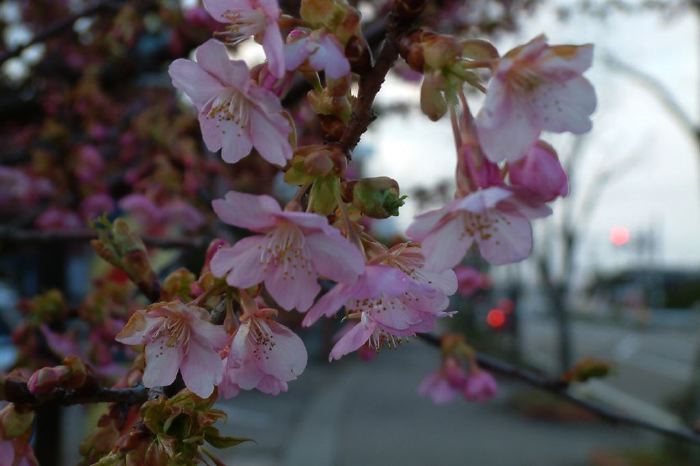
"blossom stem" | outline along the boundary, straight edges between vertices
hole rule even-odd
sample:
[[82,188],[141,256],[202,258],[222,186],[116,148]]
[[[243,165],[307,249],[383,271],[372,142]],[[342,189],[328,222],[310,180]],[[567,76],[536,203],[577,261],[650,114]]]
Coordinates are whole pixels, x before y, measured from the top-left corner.
[[336,190],[335,195],[336,199],[346,231],[348,239],[353,243],[356,244],[364,256],[366,257],[366,253],[361,238],[357,234],[353,226],[348,213],[347,208],[341,197],[339,192]]

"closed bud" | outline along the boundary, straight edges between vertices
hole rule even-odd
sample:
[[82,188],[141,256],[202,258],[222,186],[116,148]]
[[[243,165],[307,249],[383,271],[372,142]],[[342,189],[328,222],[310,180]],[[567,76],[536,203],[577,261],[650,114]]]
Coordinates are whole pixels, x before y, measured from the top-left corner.
[[194,274],[182,266],[169,274],[163,282],[161,290],[163,299],[170,300],[180,297],[186,300],[190,298],[192,289],[191,285],[195,282],[196,278]]
[[443,92],[445,84],[445,80],[440,71],[425,74],[423,82],[421,86],[420,99],[421,111],[433,121],[437,121],[447,112],[448,106]]
[[423,34],[423,30],[417,30],[401,38],[399,44],[400,55],[412,69],[419,72],[423,72],[425,64],[422,47],[420,41]]
[[439,70],[455,62],[459,54],[459,45],[455,39],[451,36],[439,34],[424,35],[422,43],[425,65],[434,70]]
[[258,83],[261,87],[270,91],[278,97],[282,97],[287,91],[291,85],[293,80],[293,73],[287,72],[282,78],[278,78],[271,73],[267,61],[265,63],[258,65],[251,69],[251,78]]
[[304,168],[309,175],[318,176],[325,176],[331,173],[334,167],[333,161],[331,158],[331,152],[325,150],[314,152],[304,158]]
[[325,134],[330,141],[338,141],[342,136],[345,130],[346,125],[341,119],[333,115],[319,115],[319,121],[322,129]]
[[352,204],[366,215],[373,218],[385,218],[398,215],[398,210],[404,203],[405,196],[401,196],[398,183],[394,180],[388,177],[376,177],[374,178],[367,178],[352,182]]
[[62,386],[63,380],[69,376],[70,372],[68,367],[61,365],[60,366],[46,367],[40,369],[34,372],[27,383],[27,386],[30,392],[35,395],[42,395],[52,392],[54,389]]
[[359,11],[347,3],[339,4],[343,11],[336,16],[339,20],[337,24],[329,25],[333,31],[334,34],[342,44],[346,44],[352,37],[356,36],[362,32],[361,27],[361,15]]
[[350,63],[352,72],[363,75],[370,71],[372,67],[372,56],[370,48],[366,40],[360,36],[354,35],[349,40],[345,48],[345,55],[349,62]]
[[568,178],[553,148],[544,142],[539,140],[521,159],[508,164],[509,179],[512,186],[518,188],[524,196],[538,202],[549,202],[558,197],[568,195]]

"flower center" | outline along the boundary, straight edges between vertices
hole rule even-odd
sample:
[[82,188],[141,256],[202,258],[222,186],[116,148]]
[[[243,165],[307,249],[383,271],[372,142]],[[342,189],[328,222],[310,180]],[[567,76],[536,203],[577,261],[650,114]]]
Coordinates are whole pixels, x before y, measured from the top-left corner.
[[241,128],[248,127],[248,123],[250,118],[250,103],[246,97],[238,90],[232,88],[228,88],[212,101],[210,109],[207,115],[208,118],[217,120],[219,124],[225,121],[232,121]]
[[254,9],[233,11],[228,11],[223,15],[226,21],[230,23],[226,31],[216,34],[225,42],[232,45],[237,44],[256,34],[264,31],[266,23],[266,19],[264,14],[259,8]]
[[522,66],[524,67],[514,67],[509,74],[509,80],[513,88],[523,93],[531,93],[536,89],[544,82],[541,76],[540,76],[534,71],[528,67]]
[[253,318],[250,322],[250,328],[249,337],[253,343],[253,356],[258,360],[269,359],[269,354],[273,351],[276,344],[272,333],[266,325],[258,319]]
[[305,249],[305,238],[303,233],[297,226],[287,223],[283,223],[267,234],[267,242],[260,255],[260,262],[266,268],[271,265],[275,267],[281,267],[283,271],[283,278],[289,278],[293,279],[296,273],[303,272],[310,274],[313,273],[312,266]]
[[185,346],[189,343],[190,337],[190,332],[188,323],[185,318],[175,315],[167,317],[165,321],[155,335],[156,339],[164,336],[167,337],[166,344],[169,347]]
[[485,213],[481,214],[467,213],[463,215],[464,225],[464,234],[468,235],[471,237],[478,237],[482,240],[489,240],[495,234],[495,225],[498,223],[499,219]]

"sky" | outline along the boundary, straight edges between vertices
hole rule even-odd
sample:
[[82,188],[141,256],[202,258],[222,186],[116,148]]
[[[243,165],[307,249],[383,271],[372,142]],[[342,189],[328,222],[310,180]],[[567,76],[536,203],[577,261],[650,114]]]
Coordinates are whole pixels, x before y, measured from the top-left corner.
[[[552,43],[594,43],[596,57],[593,67],[586,75],[597,89],[598,108],[593,118],[594,126],[579,157],[579,170],[573,181],[574,205],[590,193],[601,172],[611,165],[620,168],[600,195],[596,208],[590,218],[577,259],[578,268],[589,273],[599,269],[610,270],[651,263],[666,267],[700,267],[700,160],[689,138],[655,97],[635,80],[610,68],[603,58],[612,55],[659,80],[697,124],[700,117],[699,32],[698,19],[691,14],[665,19],[658,13],[614,14],[605,21],[580,15],[565,24],[557,20],[552,9],[544,8],[527,20],[521,33],[502,38],[496,45],[501,53],[544,32]],[[366,161],[370,175],[385,175],[394,177],[406,192],[417,186],[427,186],[453,176],[455,157],[448,119],[433,123],[417,111],[382,119],[364,140],[376,153]],[[379,102],[409,101],[418,102],[418,87],[392,78],[379,95]],[[651,230],[656,238],[653,255],[641,257],[631,245]],[[568,157],[572,139],[567,136],[545,134],[544,138],[558,149],[562,158]],[[622,247],[614,247],[609,240],[610,230],[617,227],[629,229],[631,243]],[[417,206],[410,199],[395,225],[405,230]],[[545,227],[541,224],[536,226],[537,242],[547,240]]]
[[[594,126],[579,157],[580,168],[573,181],[573,203],[590,194],[600,173],[610,166],[618,166],[618,173],[601,193],[597,207],[585,226],[586,233],[577,258],[578,269],[589,273],[598,269],[617,269],[647,263],[669,267],[700,267],[700,157],[689,138],[655,97],[637,82],[606,65],[604,58],[611,55],[658,79],[697,124],[700,119],[700,28],[697,17],[689,14],[666,18],[657,12],[612,15],[605,20],[579,15],[566,23],[557,19],[554,8],[545,6],[525,20],[521,32],[502,37],[496,44],[501,54],[543,32],[552,43],[594,43],[596,59],[593,68],[585,75],[594,83],[598,96],[598,108],[593,118]],[[418,112],[419,87],[390,76],[378,97],[379,103],[412,102],[416,107],[413,111],[380,119],[363,138],[364,152],[372,152],[366,163],[369,176],[387,175],[395,178],[407,193],[417,186],[429,186],[453,177],[455,155],[449,123],[446,118],[435,124]],[[651,230],[656,238],[653,256],[640,258],[632,246],[614,247],[608,240],[612,228],[629,230],[632,243]],[[417,212],[415,203],[410,197],[399,218],[385,222],[384,228],[404,230]],[[558,149],[562,158],[569,156],[572,137],[551,134],[543,136]],[[555,205],[555,216],[536,225],[536,243],[547,243],[549,225],[560,217],[561,206]],[[260,46],[253,45],[242,52],[243,57],[256,62],[263,58]]]

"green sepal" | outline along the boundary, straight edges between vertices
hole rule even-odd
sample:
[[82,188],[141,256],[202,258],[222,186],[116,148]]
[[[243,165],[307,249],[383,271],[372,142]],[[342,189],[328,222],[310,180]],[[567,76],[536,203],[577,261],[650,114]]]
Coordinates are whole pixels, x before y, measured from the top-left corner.
[[222,436],[217,428],[209,426],[204,429],[204,440],[214,447],[220,449],[234,447],[246,442],[254,442],[254,440],[248,438],[229,436]]
[[310,206],[312,211],[325,216],[329,215],[335,211],[337,205],[337,201],[340,191],[340,181],[338,177],[334,176],[329,176],[325,177],[320,177],[315,180],[312,186],[310,194]]

